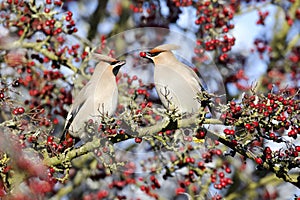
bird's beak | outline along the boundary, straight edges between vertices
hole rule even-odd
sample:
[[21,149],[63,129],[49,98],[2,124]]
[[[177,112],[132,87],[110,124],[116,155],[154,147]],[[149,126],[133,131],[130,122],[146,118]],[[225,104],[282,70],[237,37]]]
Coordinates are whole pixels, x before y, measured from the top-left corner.
[[119,66],[122,66],[126,64],[126,60],[119,60],[118,63]]
[[140,52],[140,57],[148,59],[152,61],[151,55],[150,52]]

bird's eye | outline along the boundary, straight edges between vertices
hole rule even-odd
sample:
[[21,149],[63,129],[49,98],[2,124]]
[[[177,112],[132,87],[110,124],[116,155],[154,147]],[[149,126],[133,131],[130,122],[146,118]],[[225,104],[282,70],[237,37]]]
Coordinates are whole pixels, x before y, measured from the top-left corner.
[[150,57],[154,57],[160,54],[162,52],[156,52],[152,53],[148,52],[148,54]]
[[118,61],[118,59],[117,61],[110,62],[110,65],[114,66],[115,65],[120,62]]

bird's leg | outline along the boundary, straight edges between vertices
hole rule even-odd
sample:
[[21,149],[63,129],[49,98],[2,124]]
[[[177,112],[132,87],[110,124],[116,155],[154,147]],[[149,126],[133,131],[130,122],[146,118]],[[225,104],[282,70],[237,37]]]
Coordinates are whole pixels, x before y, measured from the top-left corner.
[[170,93],[171,93],[167,88],[167,86],[164,86],[164,90],[162,91],[161,89],[160,92],[163,96],[167,103],[167,106],[166,106],[168,110],[178,110],[178,108],[174,106],[174,104],[172,102],[172,97],[170,97]]
[[216,117],[216,110],[214,102],[213,103],[212,98],[213,98],[217,97],[213,94],[211,94],[206,91],[202,91],[202,92],[197,93],[196,100],[200,103],[201,107],[208,109],[207,113],[210,113],[212,117]]
[[[97,110],[99,113],[99,115],[95,116],[101,119],[100,120],[100,124],[107,126],[112,124],[116,121],[115,120],[114,118],[109,116],[108,113],[109,112],[105,112],[104,105],[105,104],[102,104],[98,106]],[[101,109],[100,107],[101,105]]]

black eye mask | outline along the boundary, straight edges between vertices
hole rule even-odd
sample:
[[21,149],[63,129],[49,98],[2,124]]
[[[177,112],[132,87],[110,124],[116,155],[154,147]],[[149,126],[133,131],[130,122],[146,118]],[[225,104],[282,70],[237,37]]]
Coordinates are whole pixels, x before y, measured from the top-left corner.
[[110,65],[114,66],[115,65],[120,62],[118,61],[112,61],[114,62],[110,62]]
[[146,54],[150,56],[148,57],[154,57],[160,54],[162,52],[156,52],[152,53],[148,52]]
[[114,67],[113,70],[112,70],[114,75],[117,76],[117,75],[119,71],[122,66],[123,65],[118,65]]

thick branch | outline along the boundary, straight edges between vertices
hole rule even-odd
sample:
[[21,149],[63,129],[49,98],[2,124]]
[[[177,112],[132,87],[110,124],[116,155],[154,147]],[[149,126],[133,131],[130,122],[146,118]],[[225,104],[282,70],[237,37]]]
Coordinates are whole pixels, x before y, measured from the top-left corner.
[[90,29],[88,33],[88,37],[86,38],[91,41],[95,36],[97,32],[97,27],[99,22],[103,19],[105,12],[106,6],[108,2],[108,0],[98,0],[98,4],[97,7],[94,12],[91,16],[88,22],[89,25],[90,23]]

